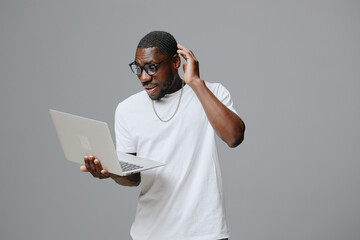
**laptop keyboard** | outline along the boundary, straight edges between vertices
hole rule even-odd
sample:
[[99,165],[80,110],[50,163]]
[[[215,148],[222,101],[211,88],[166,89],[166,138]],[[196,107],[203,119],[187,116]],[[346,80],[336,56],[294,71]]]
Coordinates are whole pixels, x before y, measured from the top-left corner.
[[125,172],[138,169],[140,168],[144,168],[141,166],[137,165],[126,162],[120,161],[120,164],[123,171]]

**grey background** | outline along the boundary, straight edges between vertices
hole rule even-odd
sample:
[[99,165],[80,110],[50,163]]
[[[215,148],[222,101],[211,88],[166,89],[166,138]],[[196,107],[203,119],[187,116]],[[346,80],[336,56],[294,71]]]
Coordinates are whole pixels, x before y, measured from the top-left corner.
[[179,42],[193,50],[200,62],[201,78],[211,82],[220,82],[231,92],[236,108],[246,123],[247,131],[244,143],[234,150],[219,142],[229,224],[233,239],[259,240],[298,239],[341,239],[360,240],[360,126],[360,2],[347,0],[263,1],[122,1],[40,1],[0,0],[0,105],[1,109],[0,142],[1,157],[0,178],[0,239],[130,239],[129,230],[134,216],[139,189],[120,187],[110,180],[99,180],[79,171],[79,166],[65,160],[48,114],[48,109],[53,108],[108,122],[113,132],[113,116],[116,105],[130,95],[143,89],[137,79],[130,71],[127,64],[133,60],[136,46],[141,37],[151,30],[165,30],[171,32]]

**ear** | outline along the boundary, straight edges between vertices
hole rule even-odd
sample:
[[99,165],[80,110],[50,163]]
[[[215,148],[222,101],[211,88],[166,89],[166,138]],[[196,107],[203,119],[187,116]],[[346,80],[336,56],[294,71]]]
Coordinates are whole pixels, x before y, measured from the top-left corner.
[[179,68],[181,64],[181,60],[178,54],[175,54],[177,55],[173,57],[172,62],[175,69],[178,69]]

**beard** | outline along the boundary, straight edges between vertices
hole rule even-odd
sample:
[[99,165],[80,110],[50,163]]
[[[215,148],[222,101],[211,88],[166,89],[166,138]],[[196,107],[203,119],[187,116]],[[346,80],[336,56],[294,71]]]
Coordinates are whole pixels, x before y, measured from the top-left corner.
[[173,72],[170,72],[163,85],[163,87],[160,91],[159,95],[156,97],[148,96],[153,100],[159,100],[166,95],[172,86],[174,81],[174,76]]

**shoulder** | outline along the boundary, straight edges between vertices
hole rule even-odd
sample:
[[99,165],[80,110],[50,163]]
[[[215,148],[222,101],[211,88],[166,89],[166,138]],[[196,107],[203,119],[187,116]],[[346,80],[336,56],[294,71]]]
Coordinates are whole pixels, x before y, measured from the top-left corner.
[[230,94],[229,93],[229,91],[220,83],[212,83],[205,81],[205,83],[207,87],[214,95],[218,97],[218,98],[222,96]]
[[142,106],[147,99],[147,95],[146,95],[145,91],[142,91],[132,95],[124,100],[118,104],[116,108],[115,113],[116,116],[126,113],[130,113]]
[[145,91],[141,91],[141,92],[136,93],[127,98],[123,101],[118,104],[115,111],[115,119],[124,118],[129,118],[134,117],[142,113],[147,104],[146,104],[149,100],[150,99],[147,95]]

